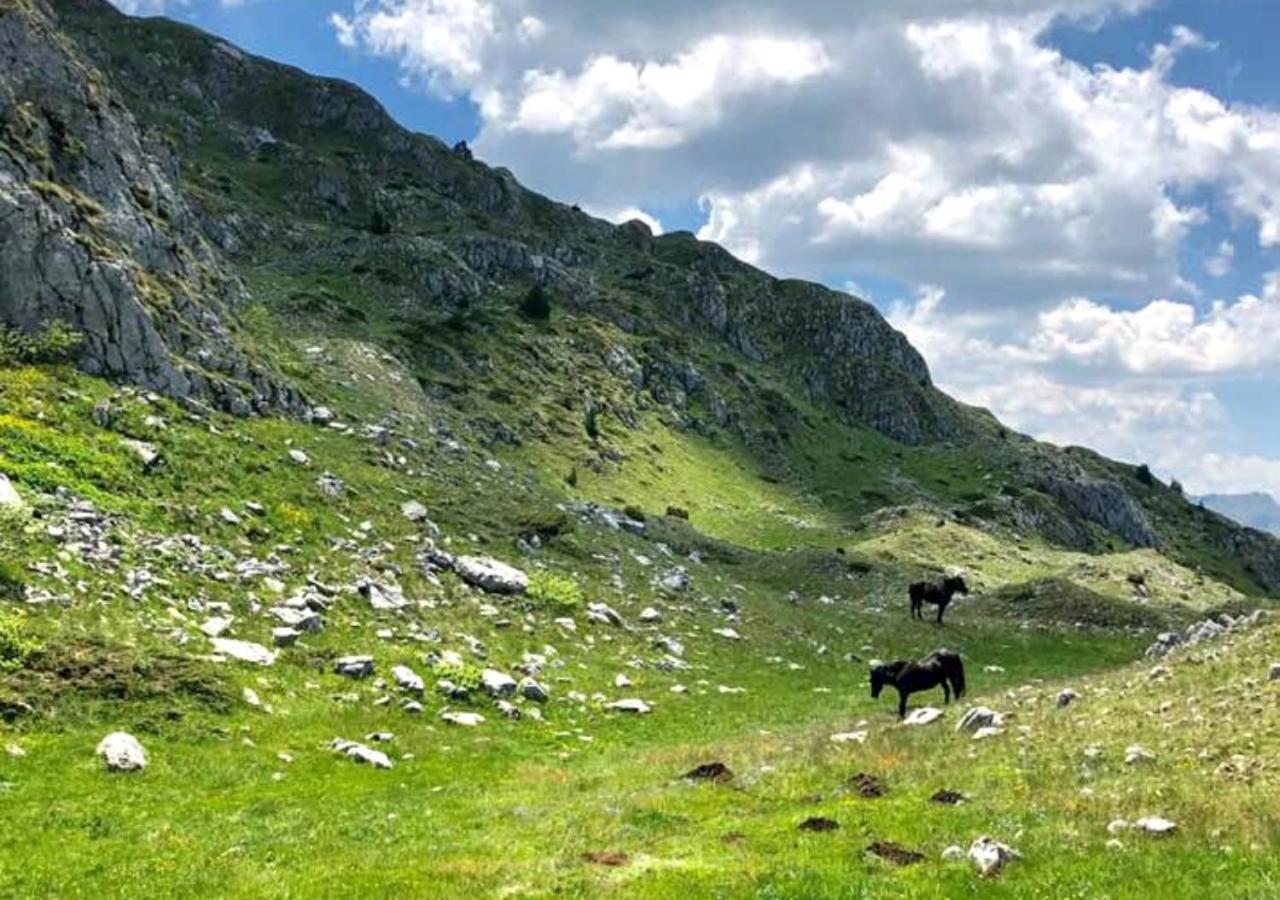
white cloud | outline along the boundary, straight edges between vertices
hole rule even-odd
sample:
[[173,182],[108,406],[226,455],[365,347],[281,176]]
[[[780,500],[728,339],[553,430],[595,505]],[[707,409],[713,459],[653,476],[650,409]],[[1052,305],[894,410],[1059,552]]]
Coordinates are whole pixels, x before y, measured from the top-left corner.
[[662,222],[657,218],[644,210],[633,206],[616,209],[605,209],[588,206],[584,210],[592,215],[605,219],[616,224],[620,224],[633,220],[638,220],[646,224],[656,236],[664,233]]
[[1235,258],[1235,247],[1230,241],[1223,240],[1214,254],[1205,261],[1205,269],[1210,275],[1216,278],[1222,278],[1230,273]]

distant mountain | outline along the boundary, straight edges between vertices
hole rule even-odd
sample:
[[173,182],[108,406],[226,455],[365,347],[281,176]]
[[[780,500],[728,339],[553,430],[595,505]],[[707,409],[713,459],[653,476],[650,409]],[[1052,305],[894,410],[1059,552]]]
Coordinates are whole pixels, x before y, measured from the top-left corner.
[[1244,525],[1275,534],[1280,535],[1280,504],[1270,494],[1262,492],[1239,494],[1215,494],[1205,495],[1199,498],[1203,505]]

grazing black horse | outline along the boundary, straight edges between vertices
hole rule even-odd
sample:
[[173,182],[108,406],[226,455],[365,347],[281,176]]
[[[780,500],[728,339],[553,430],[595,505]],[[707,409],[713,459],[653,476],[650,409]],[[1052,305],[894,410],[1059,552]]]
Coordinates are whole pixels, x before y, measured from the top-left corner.
[[953,694],[958,699],[965,694],[965,680],[963,664],[959,655],[946,650],[939,650],[918,661],[901,660],[885,663],[873,663],[870,670],[871,697],[876,700],[886,685],[893,686],[899,693],[899,718],[905,717],[908,698],[910,694],[941,686],[944,691],[945,702],[950,703]]
[[909,587],[912,618],[923,619],[922,607],[925,602],[938,606],[937,621],[941,625],[945,610],[956,594],[969,595],[969,589],[963,577],[952,576],[944,579],[942,583],[922,582],[912,583]]

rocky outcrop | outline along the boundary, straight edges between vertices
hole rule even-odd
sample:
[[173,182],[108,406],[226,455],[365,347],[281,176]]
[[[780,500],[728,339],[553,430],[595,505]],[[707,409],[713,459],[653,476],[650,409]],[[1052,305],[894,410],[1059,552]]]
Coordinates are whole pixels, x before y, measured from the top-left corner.
[[31,0],[0,7],[0,324],[32,333],[57,319],[84,335],[78,364],[87,372],[126,381],[178,397],[199,397],[240,414],[297,405],[297,394],[239,352],[224,320],[240,291],[203,241],[177,184],[177,161],[161,142],[147,139],[122,101],[61,31],[44,2]]

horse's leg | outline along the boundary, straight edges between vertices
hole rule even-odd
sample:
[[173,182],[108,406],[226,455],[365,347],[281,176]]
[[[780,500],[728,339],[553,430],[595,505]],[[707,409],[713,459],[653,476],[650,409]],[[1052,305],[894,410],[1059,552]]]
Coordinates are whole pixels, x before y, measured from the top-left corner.
[[944,679],[941,684],[944,691],[944,703],[949,704],[951,701],[951,692],[948,685],[946,680]]
[[939,625],[943,623],[943,616],[948,603],[944,600],[938,604],[937,622]]
[[905,718],[907,707],[908,692],[900,688],[899,689],[900,700],[899,705],[899,718],[901,719]]

